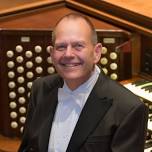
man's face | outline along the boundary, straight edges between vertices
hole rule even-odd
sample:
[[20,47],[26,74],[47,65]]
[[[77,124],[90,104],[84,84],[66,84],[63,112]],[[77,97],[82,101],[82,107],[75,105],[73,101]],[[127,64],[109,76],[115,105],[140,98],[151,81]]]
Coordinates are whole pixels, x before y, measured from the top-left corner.
[[84,19],[75,19],[77,20],[69,19],[63,19],[57,26],[55,32],[55,42],[54,47],[51,53],[52,60],[55,67],[57,71],[66,82],[68,85],[74,89],[87,80],[90,76],[94,66],[94,64],[98,62],[100,58],[101,53],[100,48],[101,50],[101,46],[100,44],[94,45],[93,44],[91,40],[91,31],[89,26]]

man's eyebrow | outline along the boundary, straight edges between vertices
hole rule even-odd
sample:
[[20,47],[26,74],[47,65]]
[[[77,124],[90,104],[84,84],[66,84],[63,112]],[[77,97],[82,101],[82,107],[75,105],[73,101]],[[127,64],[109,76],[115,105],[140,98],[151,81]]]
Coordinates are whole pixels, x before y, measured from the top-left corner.
[[77,44],[86,45],[86,42],[84,41],[74,41],[70,43],[73,44]]
[[68,44],[65,42],[59,42],[55,43],[55,45],[62,44]]
[[63,42],[59,43],[55,43],[54,45],[55,47],[58,46],[56,47],[61,46],[69,45],[67,43]]
[[86,42],[84,41],[73,41],[69,43],[67,42],[58,42],[54,44],[56,45],[60,45],[73,44],[77,43],[86,44]]

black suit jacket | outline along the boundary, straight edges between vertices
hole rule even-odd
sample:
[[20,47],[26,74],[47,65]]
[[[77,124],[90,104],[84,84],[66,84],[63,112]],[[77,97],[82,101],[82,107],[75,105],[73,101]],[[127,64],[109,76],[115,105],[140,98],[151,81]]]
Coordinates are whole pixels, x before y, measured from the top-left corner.
[[[144,142],[146,133],[147,115],[147,109],[145,105],[134,95],[129,91],[116,82],[111,80],[107,77],[101,73],[81,113],[79,119],[75,128],[66,152],[144,152]],[[63,86],[63,80],[57,75],[49,76],[42,78],[37,79],[34,83],[32,89],[28,110],[23,139],[20,147],[18,152],[47,152],[51,127],[57,104],[58,100],[57,96],[58,88]]]

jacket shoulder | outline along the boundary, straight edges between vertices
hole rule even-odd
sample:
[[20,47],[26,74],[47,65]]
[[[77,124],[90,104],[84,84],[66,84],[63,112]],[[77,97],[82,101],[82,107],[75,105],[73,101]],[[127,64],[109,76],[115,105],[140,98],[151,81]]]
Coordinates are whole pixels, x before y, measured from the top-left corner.
[[103,78],[101,82],[101,85],[104,91],[102,91],[105,95],[106,96],[109,98],[113,99],[114,104],[119,105],[121,107],[125,107],[125,106],[129,108],[131,108],[135,106],[144,105],[144,104],[137,95],[133,94],[131,91],[126,88],[119,82],[112,80],[108,77],[104,75],[103,77],[102,75]]
[[63,81],[61,77],[57,74],[52,74],[54,75],[50,75],[38,78],[37,79],[33,81],[33,87],[37,87],[35,88],[43,86],[50,88],[48,89],[53,88],[58,86],[62,86],[63,85]]

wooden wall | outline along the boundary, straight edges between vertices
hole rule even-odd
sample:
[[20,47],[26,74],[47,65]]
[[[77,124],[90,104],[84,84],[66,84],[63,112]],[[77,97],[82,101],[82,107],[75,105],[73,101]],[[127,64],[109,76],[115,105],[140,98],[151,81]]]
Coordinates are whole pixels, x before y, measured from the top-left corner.
[[[58,19],[62,16],[68,13],[73,12],[75,11],[73,10],[68,8],[63,5],[59,6],[52,8],[52,6],[41,9],[38,9],[33,11],[31,10],[27,12],[17,14],[17,15],[10,16],[5,18],[0,18],[0,28],[52,28]],[[97,19],[90,17],[90,18],[94,24],[96,28],[114,29],[120,29],[117,27]]]

